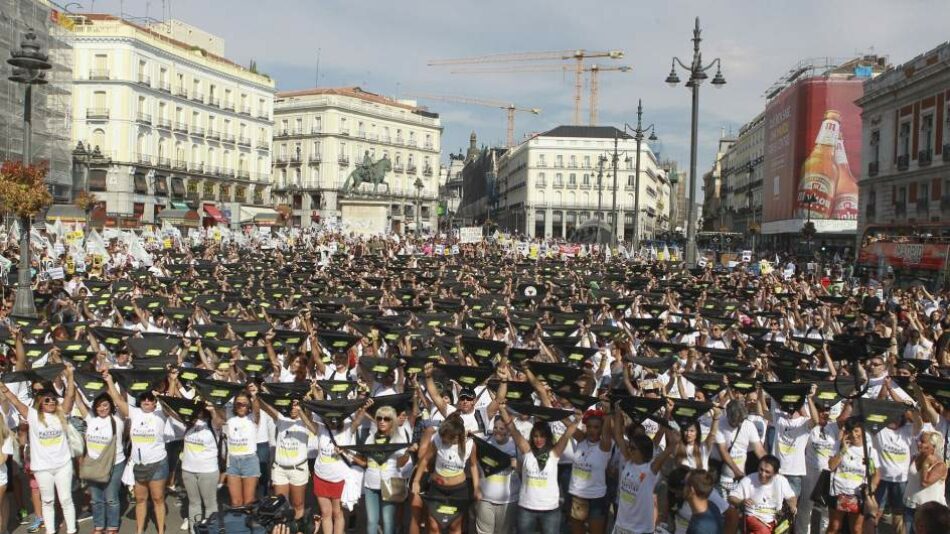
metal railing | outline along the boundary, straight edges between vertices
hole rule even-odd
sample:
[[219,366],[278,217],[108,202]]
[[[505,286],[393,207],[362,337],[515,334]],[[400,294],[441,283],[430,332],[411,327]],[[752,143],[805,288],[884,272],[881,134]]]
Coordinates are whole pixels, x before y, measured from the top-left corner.
[[876,176],[879,172],[879,168],[880,164],[879,161],[873,161],[868,163],[868,176]]
[[249,106],[243,106],[239,113],[247,116],[251,116],[251,107]]
[[145,113],[139,112],[136,116],[136,122],[141,123],[147,124],[151,124],[152,122],[151,115]]
[[168,130],[170,130],[172,122],[168,119],[163,118],[159,118],[156,122],[157,128]]
[[237,140],[237,144],[243,146],[251,146],[251,142],[250,138],[242,136],[239,136]]
[[256,148],[259,149],[264,150],[268,150],[270,147],[270,142],[266,140],[259,140],[256,144]]
[[160,81],[158,84],[157,89],[160,91],[165,92],[171,94],[171,87],[169,83],[165,81]]
[[932,162],[932,149],[929,148],[918,151],[918,166],[929,166]]
[[187,133],[188,132],[188,128],[186,122],[176,121],[174,125],[174,131],[183,133]]
[[190,130],[190,134],[193,136],[200,137],[204,137],[205,135],[205,130],[202,126],[193,125]]
[[110,116],[110,112],[109,108],[88,108],[86,114],[86,119],[108,119]]
[[906,154],[897,156],[897,170],[902,171],[909,169],[909,154]]
[[89,72],[89,80],[110,80],[110,71],[107,69],[91,69]]
[[217,140],[221,140],[221,133],[215,130],[209,129],[210,130],[207,130],[206,136],[208,139]]
[[138,84],[146,86],[151,87],[151,81],[149,76],[145,75],[139,75],[137,79]]

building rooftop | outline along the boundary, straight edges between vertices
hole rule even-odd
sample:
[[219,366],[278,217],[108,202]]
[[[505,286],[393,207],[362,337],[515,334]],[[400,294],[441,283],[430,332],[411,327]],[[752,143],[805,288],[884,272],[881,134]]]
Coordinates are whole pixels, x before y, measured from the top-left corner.
[[619,139],[633,139],[633,137],[622,131],[612,126],[574,126],[562,125],[542,133],[536,135],[536,137],[554,137],[587,138],[612,139],[616,137]]
[[275,95],[275,99],[296,98],[310,96],[326,96],[330,95],[351,97],[367,101],[401,108],[414,111],[424,111],[418,106],[413,106],[395,99],[366,91],[356,85],[352,87],[324,88],[315,88],[287,91],[280,91]]

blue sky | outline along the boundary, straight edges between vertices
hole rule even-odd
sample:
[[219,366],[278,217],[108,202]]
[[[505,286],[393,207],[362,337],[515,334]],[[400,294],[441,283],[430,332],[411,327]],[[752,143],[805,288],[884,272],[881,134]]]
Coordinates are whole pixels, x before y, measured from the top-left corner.
[[[496,75],[457,75],[425,65],[431,59],[504,53],[579,49],[624,51],[627,57],[611,64],[632,66],[632,73],[602,73],[600,80],[600,125],[634,123],[637,98],[644,100],[645,120],[656,124],[662,155],[688,165],[690,104],[689,91],[681,86],[673,90],[663,83],[673,55],[689,60],[694,17],[699,16],[704,30],[702,48],[705,61],[720,56],[727,85],[718,91],[706,83],[701,90],[699,172],[709,170],[721,130],[734,131],[764,108],[763,92],[800,59],[811,57],[845,57],[869,52],[888,56],[892,63],[903,62],[947,40],[946,20],[950,19],[950,3],[945,0],[770,0],[567,1],[563,0],[363,0],[81,0],[83,9],[159,18],[164,13],[225,38],[227,57],[243,65],[255,58],[260,69],[275,78],[281,91],[314,86],[318,51],[320,86],[359,86],[381,94],[400,97],[415,91],[486,98],[542,109],[542,115],[517,115],[516,138],[572,122],[574,78],[570,72]],[[443,116],[443,155],[467,146],[469,133],[475,129],[481,143],[503,143],[506,119],[503,110],[439,102],[422,102]],[[587,92],[585,87],[583,117],[587,117]]]

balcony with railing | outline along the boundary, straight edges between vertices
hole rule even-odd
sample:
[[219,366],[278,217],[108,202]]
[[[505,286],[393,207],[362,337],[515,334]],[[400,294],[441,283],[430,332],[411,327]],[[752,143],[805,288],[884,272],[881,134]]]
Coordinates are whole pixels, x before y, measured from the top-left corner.
[[428,166],[423,168],[423,176],[430,177],[431,177],[433,173],[433,168],[430,166]]
[[86,119],[109,119],[110,115],[110,111],[109,108],[88,108],[86,114]]
[[241,146],[251,147],[251,142],[250,138],[242,136],[237,137],[237,144]]
[[904,154],[897,157],[896,165],[898,171],[906,171],[909,167],[909,154]]
[[196,91],[190,96],[190,100],[203,103],[204,101],[204,94],[200,92]]
[[322,158],[320,154],[310,154],[308,158],[308,163],[311,165],[318,165],[322,162]]
[[926,148],[918,152],[918,166],[922,167],[929,166],[932,162],[932,149]]
[[150,114],[139,112],[136,116],[136,122],[141,124],[145,124],[152,125],[152,119]]
[[107,69],[91,69],[89,72],[89,80],[98,81],[110,80],[110,71]]
[[434,148],[433,144],[431,142],[427,142],[424,144],[424,148],[427,150],[433,150]]
[[221,137],[221,133],[217,131],[212,129],[208,129],[206,135],[207,138],[212,140],[216,140],[220,141]]
[[349,157],[345,156],[340,156],[338,159],[338,163],[342,166],[348,166],[350,163]]
[[539,160],[536,165],[537,167],[542,168],[547,168],[548,166],[547,162],[542,160]]
[[288,163],[289,161],[289,156],[285,154],[279,154],[274,157],[274,163],[278,165],[284,165]]
[[205,135],[205,130],[202,126],[193,125],[190,129],[190,135],[197,137],[204,137]]
[[535,186],[541,188],[543,188],[547,186],[546,180],[542,179],[539,179],[535,180]]
[[564,182],[561,180],[555,180],[552,185],[554,189],[559,189],[564,187]]
[[134,159],[136,163],[144,165],[151,165],[152,159],[150,155],[143,153],[139,152],[134,154]]
[[206,103],[209,105],[216,107],[221,107],[221,103],[220,98],[214,97],[213,96],[208,99]]
[[406,144],[406,146],[411,147],[416,147],[417,145],[417,144],[416,140],[412,139],[409,139]]
[[168,81],[159,81],[157,85],[157,89],[160,91],[171,94],[171,87]]
[[404,139],[401,137],[396,136],[394,143],[397,145],[404,145]]
[[222,133],[221,138],[222,142],[232,144],[234,144],[236,140],[234,134],[228,133]]
[[561,161],[555,161],[554,166],[556,168],[564,168],[564,163]]
[[223,108],[224,110],[234,112],[236,109],[235,104],[232,102],[228,102],[224,103]]
[[413,175],[417,174],[417,167],[414,165],[407,165],[406,172]]
[[240,114],[248,116],[251,116],[251,107],[249,106],[243,106],[239,112]]
[[349,136],[350,134],[350,130],[347,128],[341,128],[340,131],[340,135]]
[[250,172],[246,169],[241,169],[237,170],[237,178],[247,180],[251,179],[250,178]]
[[151,81],[149,76],[140,74],[137,79],[137,83],[140,85],[146,86],[147,87],[151,87]]
[[925,198],[923,199],[918,199],[916,203],[916,211],[919,213],[925,214],[929,213],[930,204],[929,199]]
[[188,89],[183,86],[177,86],[175,89],[175,95],[184,98],[188,98]]
[[321,125],[313,125],[311,128],[310,133],[313,134],[321,134],[323,130]]
[[297,154],[295,153],[290,156],[289,160],[290,164],[295,165],[300,165],[302,162],[302,158],[301,154]]
[[159,118],[156,122],[157,128],[167,130],[171,130],[172,123],[170,119],[164,118]]
[[175,132],[184,133],[188,133],[188,128],[186,122],[176,121],[174,124],[173,128]]
[[393,171],[396,173],[403,173],[405,169],[403,165],[401,164],[397,164],[393,165]]
[[269,114],[265,111],[260,111],[262,112],[259,112],[257,117],[260,119],[265,120],[269,120],[270,118]]
[[185,160],[176,159],[172,161],[172,167],[174,170],[181,171],[185,171],[187,168],[187,164]]
[[872,177],[877,175],[879,172],[879,165],[880,165],[879,161],[873,161],[868,163],[868,176]]
[[171,159],[167,157],[161,156],[160,155],[157,159],[157,166],[163,168],[171,168]]
[[188,165],[188,170],[193,173],[197,173],[200,174],[204,172],[204,164],[200,162],[193,162]]
[[268,150],[270,147],[270,142],[267,140],[259,140],[255,145],[257,149],[264,150]]

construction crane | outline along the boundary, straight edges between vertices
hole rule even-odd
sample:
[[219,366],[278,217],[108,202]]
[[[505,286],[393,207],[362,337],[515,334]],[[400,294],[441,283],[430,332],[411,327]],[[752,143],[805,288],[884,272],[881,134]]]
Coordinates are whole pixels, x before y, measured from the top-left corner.
[[590,51],[580,49],[560,51],[512,53],[462,58],[432,60],[428,61],[428,66],[448,66],[497,63],[525,63],[537,61],[564,61],[571,60],[575,61],[574,124],[579,125],[581,121],[581,97],[583,85],[584,60],[597,58],[620,59],[624,57],[624,52],[620,50],[598,51]]
[[[451,74],[494,74],[527,73],[562,72],[567,70],[566,66],[540,65],[525,65],[521,66],[477,68],[461,68],[450,71]],[[633,68],[628,66],[604,67],[596,64],[582,69],[590,74],[589,87],[590,91],[589,102],[589,118],[591,127],[596,125],[598,119],[599,73],[604,72],[630,72]]]
[[541,113],[541,108],[523,108],[507,102],[487,99],[459,96],[427,94],[418,93],[406,95],[409,98],[432,100],[496,108],[505,110],[507,115],[506,146],[510,147],[514,146],[514,134],[515,112],[524,112],[536,115]]

